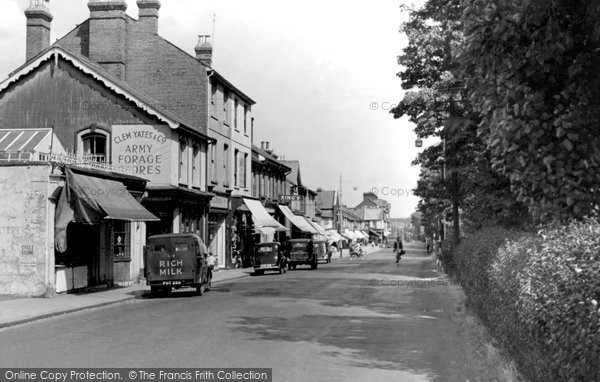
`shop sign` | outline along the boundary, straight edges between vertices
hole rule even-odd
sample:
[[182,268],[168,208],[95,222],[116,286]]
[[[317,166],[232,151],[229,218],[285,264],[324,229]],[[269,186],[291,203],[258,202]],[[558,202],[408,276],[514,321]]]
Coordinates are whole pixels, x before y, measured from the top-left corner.
[[168,126],[154,125],[118,125],[112,127],[112,163],[114,167],[130,170],[133,174],[147,179],[154,183],[169,184],[171,175],[170,166],[171,131]]

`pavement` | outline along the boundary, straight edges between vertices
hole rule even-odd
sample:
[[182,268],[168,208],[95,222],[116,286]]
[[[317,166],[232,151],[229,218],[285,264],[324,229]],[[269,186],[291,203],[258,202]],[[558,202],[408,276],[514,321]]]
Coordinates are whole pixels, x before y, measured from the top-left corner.
[[[97,308],[133,299],[150,292],[150,288],[144,284],[138,284],[132,286],[98,290],[84,293],[65,293],[56,295],[51,298],[36,297],[32,298],[20,298],[0,299],[0,329],[8,327],[27,323],[42,319],[66,314],[88,309]],[[246,269],[218,270],[213,273],[212,285],[223,282],[249,276],[253,271],[250,268]]]
[[[37,297],[29,298],[0,298],[0,329],[27,323],[43,319],[89,309],[97,308],[125,301],[134,299],[150,291],[149,287],[143,284],[139,284],[131,286],[106,289],[98,289],[90,292],[78,293],[62,293],[50,298]],[[220,270],[214,272],[212,281],[213,285],[226,281],[247,277],[252,273],[252,268],[242,269]],[[377,251],[379,247],[365,246],[367,254]],[[345,249],[341,257],[348,258],[349,250]],[[339,259],[339,252],[337,257],[333,255],[332,260]]]

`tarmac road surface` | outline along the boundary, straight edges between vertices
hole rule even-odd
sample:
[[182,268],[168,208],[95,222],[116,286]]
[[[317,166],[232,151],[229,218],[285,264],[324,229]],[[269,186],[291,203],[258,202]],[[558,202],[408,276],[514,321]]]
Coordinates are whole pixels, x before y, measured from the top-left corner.
[[194,296],[192,290],[174,292],[169,298],[151,298],[143,292],[136,299],[102,308],[47,319],[0,331],[0,367],[185,367],[189,368],[222,367],[258,367],[273,368],[273,381],[471,381],[492,379],[489,363],[477,350],[482,345],[465,322],[468,318],[461,303],[461,290],[440,278],[431,259],[423,251],[409,250],[397,266],[391,249],[383,249],[362,260],[341,259],[328,264],[320,264],[318,270],[302,267],[283,275],[271,274],[223,282],[201,297]]

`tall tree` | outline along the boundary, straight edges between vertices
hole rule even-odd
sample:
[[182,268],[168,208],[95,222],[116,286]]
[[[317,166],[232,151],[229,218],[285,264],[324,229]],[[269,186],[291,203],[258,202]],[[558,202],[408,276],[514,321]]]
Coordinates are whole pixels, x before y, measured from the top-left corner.
[[465,41],[457,48],[471,104],[482,119],[478,133],[483,138],[495,170],[509,178],[513,193],[529,207],[536,218],[542,222],[557,219],[579,218],[598,210],[600,195],[600,79],[597,72],[600,65],[599,1],[595,0],[522,0],[500,1],[473,0],[465,2]]
[[[424,150],[413,163],[421,166],[423,170],[415,193],[421,197],[419,207],[428,228],[437,224],[426,219],[451,217],[457,234],[459,207],[462,212],[462,220],[475,228],[490,220],[496,222],[517,221],[523,217],[522,207],[512,198],[506,178],[493,174],[483,141],[476,135],[480,119],[467,102],[467,89],[464,82],[462,67],[454,54],[463,42],[463,3],[459,0],[430,0],[421,10],[410,10],[410,19],[401,29],[408,37],[409,43],[398,60],[403,69],[398,75],[402,81],[402,87],[408,91],[403,99],[392,112],[396,119],[405,115],[415,124],[415,131],[420,138],[436,136],[442,138],[442,144]],[[513,219],[515,212],[521,218]],[[505,211],[510,211],[508,218]],[[497,199],[491,200],[490,195]]]

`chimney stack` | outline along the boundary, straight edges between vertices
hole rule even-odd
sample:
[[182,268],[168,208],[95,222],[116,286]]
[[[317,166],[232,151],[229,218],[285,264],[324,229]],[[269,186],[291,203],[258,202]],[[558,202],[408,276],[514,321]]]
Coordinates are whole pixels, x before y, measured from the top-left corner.
[[30,5],[25,11],[25,15],[27,20],[26,35],[26,61],[30,60],[50,45],[51,22],[53,18],[49,8],[47,0],[30,0]]
[[158,34],[158,28],[159,10],[161,7],[161,2],[158,0],[137,0],[137,4],[139,11],[138,15],[139,21],[143,26],[146,32],[150,34]]
[[125,0],[89,0],[88,7],[90,11],[89,32],[89,58],[100,65],[114,76],[120,79],[124,79],[125,73],[126,18],[126,14],[127,4]]
[[211,35],[200,35],[198,43],[195,48],[196,56],[197,60],[211,68],[212,65],[212,59],[213,49],[211,44],[209,40]]

